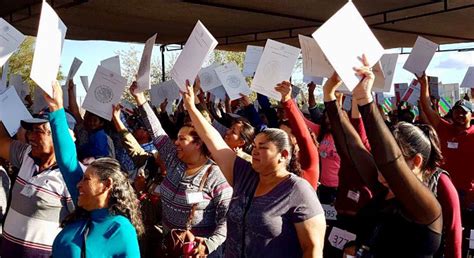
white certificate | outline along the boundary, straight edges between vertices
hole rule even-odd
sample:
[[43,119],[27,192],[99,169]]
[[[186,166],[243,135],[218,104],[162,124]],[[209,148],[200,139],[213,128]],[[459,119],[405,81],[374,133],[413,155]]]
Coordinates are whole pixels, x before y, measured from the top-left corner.
[[[48,107],[48,105],[43,95],[44,93],[44,91],[39,87],[35,87],[34,94],[34,101],[32,106],[32,110],[33,114],[37,114],[38,113],[47,107]],[[67,95],[67,91],[63,93],[63,97],[65,95]]]
[[359,82],[360,78],[356,76],[353,68],[362,66],[360,59],[364,53],[366,55],[370,67],[374,66],[383,54],[384,49],[372,32],[352,2],[349,1],[317,30],[312,35],[333,67],[349,90],[352,91]]
[[30,94],[28,85],[25,83],[24,82],[21,75],[19,75],[15,74],[10,76],[10,80],[9,87],[13,87],[12,86],[16,89],[18,95],[24,104],[26,104],[25,97]]
[[159,107],[162,102],[166,99],[168,100],[168,103],[173,103],[173,101],[179,98],[179,89],[175,81],[174,80],[170,80],[161,83],[155,86],[152,86],[151,89],[150,93],[151,97],[151,103],[155,106]]
[[383,77],[377,76],[377,74],[376,73],[373,89],[374,92],[393,92],[393,80],[396,66],[399,54],[385,54],[380,58],[381,69],[383,73]]
[[52,82],[57,79],[60,64],[61,54],[67,28],[52,8],[48,5],[46,1],[43,1],[41,15],[39,23],[38,34],[36,39],[34,56],[30,76],[30,78],[50,96],[52,96]]
[[137,78],[138,92],[142,92],[146,90],[150,89],[151,85],[150,84],[150,74],[151,60],[153,48],[155,43],[157,34],[154,34],[153,36],[146,41],[142,55],[139,67],[137,74]]
[[16,134],[20,125],[21,120],[31,119],[32,117],[26,108],[16,92],[13,87],[9,87],[4,93],[0,95],[0,119],[3,123],[10,136],[12,136]]
[[440,93],[439,82],[438,77],[430,76],[428,76],[428,83],[430,91],[430,96],[434,98],[439,100],[441,96],[440,97]]
[[235,62],[231,62],[216,68],[215,70],[226,91],[228,96],[229,96],[230,100],[233,100],[241,98],[240,94],[249,95],[251,91],[246,81],[239,68]]
[[280,101],[282,95],[273,88],[279,83],[290,78],[301,49],[269,39],[268,38],[263,53],[256,71],[254,79],[253,78],[251,89],[261,94]]
[[99,65],[92,80],[89,90],[83,103],[82,107],[88,111],[106,119],[110,121],[112,117],[112,105],[119,103],[122,95],[127,83],[126,79],[115,73]]
[[69,80],[72,80],[76,74],[78,70],[82,64],[82,61],[79,59],[75,57],[73,61],[69,70],[69,72],[66,81],[66,85],[68,84]]
[[413,73],[418,76],[421,76],[428,67],[439,45],[420,36],[418,36],[414,46],[408,58],[403,67],[406,70]]
[[222,86],[218,86],[220,87],[215,88],[210,91],[212,95],[216,97],[217,99],[221,100],[225,100],[226,96],[226,92],[224,87]]
[[8,78],[7,78],[9,71],[9,62],[7,62],[3,65],[2,72],[2,76],[0,80],[0,93],[4,92],[6,90]]
[[302,52],[303,62],[303,75],[308,78],[320,77],[324,77],[329,78],[334,72],[334,70],[315,40],[314,38],[308,37],[303,35],[299,35],[299,40]]
[[474,88],[474,66],[470,66],[472,67],[469,67],[462,82],[460,87],[465,88]]
[[18,48],[25,38],[25,36],[14,27],[12,26],[2,18],[0,18],[0,67],[4,65],[9,58]]
[[308,83],[308,84],[312,82],[317,85],[323,85],[324,77],[308,76],[304,76],[303,78],[303,82]]
[[198,75],[200,79],[201,87],[206,92],[222,85],[222,83],[218,77],[216,73],[215,68],[216,68],[222,65],[219,65],[221,64],[215,63],[207,67],[201,69]]
[[89,88],[89,83],[88,76],[80,76],[80,79],[85,90],[87,92]]
[[115,73],[116,74],[121,75],[121,70],[120,59],[119,55],[115,56],[114,56],[101,61],[100,65],[104,68]]
[[183,50],[180,54],[170,73],[172,77],[182,91],[186,91],[185,84],[186,80],[189,80],[190,84],[193,84],[196,77],[206,58],[214,49],[218,43],[216,39],[212,35],[204,26],[200,21],[198,21],[186,43]]
[[246,52],[244,61],[243,70],[242,72],[245,77],[250,77],[254,76],[255,73],[259,62],[264,50],[264,48],[260,46],[256,46],[248,45],[246,49]]
[[420,88],[420,84],[415,80],[413,80],[411,84],[410,84],[405,92],[401,98],[401,101],[407,102],[415,106],[417,106],[420,98],[421,89]]

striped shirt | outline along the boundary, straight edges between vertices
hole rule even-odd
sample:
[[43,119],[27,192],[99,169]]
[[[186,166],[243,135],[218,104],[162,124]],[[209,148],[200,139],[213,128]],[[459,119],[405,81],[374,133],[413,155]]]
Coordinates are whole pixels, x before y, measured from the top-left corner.
[[10,160],[13,165],[20,168],[18,175],[12,189],[12,202],[4,223],[1,253],[1,258],[10,257],[49,257],[51,254],[52,244],[57,234],[61,231],[60,224],[64,217],[72,211],[74,207],[72,200],[58,167],[54,166],[39,173],[38,168],[30,154],[31,150],[30,146],[17,141],[13,141],[10,146]]
[[197,192],[202,178],[208,168],[212,165],[211,170],[203,190],[204,201],[200,202],[197,206],[192,222],[192,227],[191,231],[197,236],[206,238],[205,242],[210,253],[209,257],[222,257],[222,248],[219,248],[225,240],[227,231],[226,222],[226,215],[232,195],[232,189],[226,180],[219,168],[210,161],[202,167],[200,171],[190,177],[185,174],[186,164],[180,161],[177,156],[176,147],[162,128],[160,123],[147,102],[144,105],[139,107],[142,118],[147,128],[151,133],[156,148],[160,154],[167,168],[167,174],[160,188],[163,207],[163,225],[165,232],[173,228],[185,228],[191,209],[192,205],[187,203],[186,196],[186,192]]

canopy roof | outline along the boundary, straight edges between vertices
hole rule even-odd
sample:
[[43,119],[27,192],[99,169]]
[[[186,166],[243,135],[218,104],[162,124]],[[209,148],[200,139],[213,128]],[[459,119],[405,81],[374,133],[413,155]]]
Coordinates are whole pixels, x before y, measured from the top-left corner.
[[[231,0],[117,0],[50,0],[50,3],[68,27],[66,38],[77,40],[102,40],[132,42],[143,42],[154,33],[158,33],[157,42],[161,44],[184,44],[197,20],[201,20],[219,42],[218,49],[245,51],[246,44],[262,45],[270,38],[298,46],[298,34],[309,35],[348,1],[340,0],[257,0],[253,1]],[[355,4],[379,40],[385,48],[410,47],[414,44],[417,35],[422,35],[440,44],[464,42],[474,42],[474,1],[468,0],[354,0]],[[0,15],[25,34],[36,36],[42,0],[0,0]]]

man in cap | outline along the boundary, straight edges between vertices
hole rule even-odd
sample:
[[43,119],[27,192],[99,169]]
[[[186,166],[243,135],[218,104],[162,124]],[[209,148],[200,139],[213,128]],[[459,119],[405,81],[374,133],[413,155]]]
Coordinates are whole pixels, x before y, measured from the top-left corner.
[[10,139],[4,128],[0,125],[0,157],[10,161],[19,171],[12,188],[11,205],[4,222],[3,237],[0,250],[2,258],[9,257],[50,257],[53,240],[60,231],[60,224],[64,217],[74,209],[71,198],[56,162],[50,126],[47,115],[41,115],[35,118],[21,121],[21,125],[26,131],[27,144]]

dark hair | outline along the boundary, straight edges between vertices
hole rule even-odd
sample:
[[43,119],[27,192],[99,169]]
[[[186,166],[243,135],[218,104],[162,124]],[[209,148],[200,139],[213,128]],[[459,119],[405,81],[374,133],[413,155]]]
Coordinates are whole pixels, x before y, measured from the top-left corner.
[[290,156],[290,160],[287,165],[287,170],[299,176],[301,175],[301,168],[296,154],[289,138],[288,134],[283,130],[275,128],[269,128],[262,131],[261,133],[265,135],[269,141],[276,145],[277,149],[280,151],[287,150]]
[[442,164],[443,157],[441,151],[438,135],[432,126],[423,124],[415,125],[405,122],[400,122],[394,126],[393,134],[405,158],[412,158],[417,154],[421,154],[423,158],[423,163],[421,167],[424,179],[432,173],[436,168]]
[[[122,170],[121,172],[120,164],[117,160],[110,158],[99,158],[91,163],[88,167],[94,169],[97,176],[103,181],[108,179],[112,179],[113,183],[108,206],[109,214],[117,215],[121,215],[129,219],[131,223],[134,227],[139,237],[144,234],[144,227],[142,221],[142,217],[139,205],[139,202],[126,174]],[[63,222],[62,226],[66,225],[78,219],[89,217],[89,212],[80,207],[76,207],[75,211],[66,217]]]
[[238,118],[233,121],[233,125],[238,124],[242,125],[240,135],[239,135],[244,141],[244,145],[242,146],[242,150],[248,154],[251,154],[252,148],[252,143],[254,139],[255,135],[255,130],[253,126],[251,125],[247,119],[241,117],[239,118]]
[[318,143],[321,143],[325,136],[327,134],[331,133],[330,126],[331,125],[326,122],[327,112],[327,111],[328,110],[324,109],[321,116],[320,121],[320,130],[318,136],[317,134],[317,139]]
[[193,138],[193,142],[199,144],[200,144],[200,149],[201,153],[207,157],[210,157],[211,154],[206,145],[201,139],[197,133],[195,129],[193,124],[189,123],[185,123],[181,129],[182,129],[185,127],[192,128],[192,129],[189,133],[189,135]]

